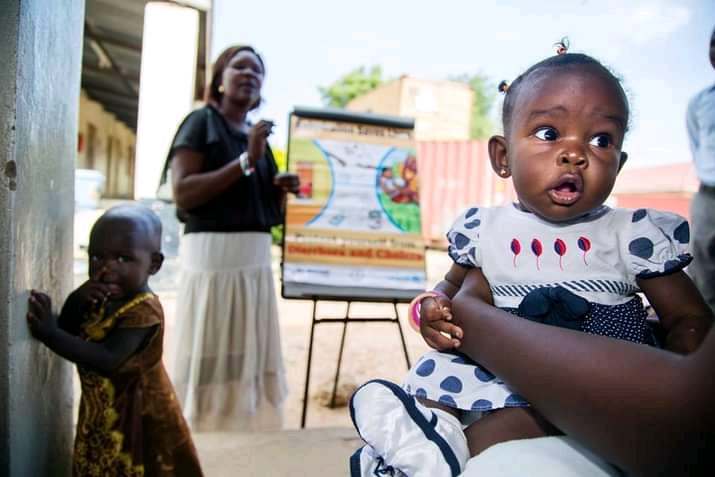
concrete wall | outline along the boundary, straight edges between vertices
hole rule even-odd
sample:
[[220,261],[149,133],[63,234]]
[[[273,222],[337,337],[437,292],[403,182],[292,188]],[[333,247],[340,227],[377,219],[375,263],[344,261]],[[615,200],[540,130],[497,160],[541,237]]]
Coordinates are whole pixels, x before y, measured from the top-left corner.
[[0,11],[0,112],[0,475],[14,477],[68,476],[71,456],[72,418],[72,386],[70,365],[29,336],[25,320],[28,291],[32,287],[49,291],[56,308],[72,285],[73,170],[76,148],[84,4],[83,0],[4,0]]

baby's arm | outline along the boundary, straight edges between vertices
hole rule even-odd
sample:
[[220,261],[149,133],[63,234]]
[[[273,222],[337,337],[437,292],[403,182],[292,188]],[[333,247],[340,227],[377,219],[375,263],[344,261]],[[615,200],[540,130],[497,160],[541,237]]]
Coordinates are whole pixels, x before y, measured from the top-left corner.
[[59,327],[58,321],[51,312],[51,301],[48,295],[33,290],[30,294],[27,320],[33,335],[56,353],[66,359],[80,365],[90,368],[103,375],[107,375],[117,369],[132,355],[136,352],[155,330],[154,327],[140,328],[119,328],[112,331],[103,342],[87,342]]
[[683,270],[670,274],[652,278],[638,280],[638,285],[644,293],[653,307],[666,333],[665,349],[683,354],[687,354],[696,350],[706,335],[713,322],[714,316],[688,275]]

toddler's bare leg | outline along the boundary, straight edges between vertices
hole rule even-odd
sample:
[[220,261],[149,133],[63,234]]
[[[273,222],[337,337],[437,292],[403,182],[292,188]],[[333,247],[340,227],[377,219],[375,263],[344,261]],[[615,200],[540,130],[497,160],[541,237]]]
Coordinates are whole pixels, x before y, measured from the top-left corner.
[[511,440],[541,437],[549,435],[558,435],[562,433],[530,407],[517,407],[501,409],[485,415],[467,427],[465,431],[471,457],[475,456],[494,444]]

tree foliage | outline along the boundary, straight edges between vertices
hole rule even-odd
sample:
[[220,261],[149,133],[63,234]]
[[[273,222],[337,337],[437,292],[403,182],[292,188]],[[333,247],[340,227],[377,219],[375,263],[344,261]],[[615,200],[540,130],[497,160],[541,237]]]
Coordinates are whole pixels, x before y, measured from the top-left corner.
[[375,89],[383,83],[382,70],[381,66],[375,65],[368,70],[363,66],[356,68],[343,76],[328,86],[318,88],[324,105],[326,106],[342,108],[346,106],[348,102],[355,98]]
[[[378,64],[371,67],[360,66],[347,73],[326,87],[318,87],[324,106],[343,108],[353,99],[375,89],[386,82],[382,75],[382,68]],[[450,80],[464,83],[470,86],[474,94],[472,109],[472,118],[470,128],[470,139],[485,139],[494,133],[494,125],[490,115],[491,110],[496,98],[496,87],[484,73],[464,74],[449,76]]]
[[474,93],[472,108],[472,118],[470,130],[470,138],[475,139],[485,139],[492,135],[494,131],[494,125],[490,115],[491,110],[496,98],[496,86],[490,81],[489,77],[481,73],[472,75],[464,74],[450,77],[449,80],[462,82],[469,85]]

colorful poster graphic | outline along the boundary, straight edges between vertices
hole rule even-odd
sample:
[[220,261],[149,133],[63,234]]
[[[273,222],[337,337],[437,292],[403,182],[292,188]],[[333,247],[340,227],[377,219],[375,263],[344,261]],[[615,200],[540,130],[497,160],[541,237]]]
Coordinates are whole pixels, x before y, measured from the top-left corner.
[[349,297],[356,299],[403,299],[425,288],[425,250],[421,232],[419,196],[419,181],[412,126],[401,127],[367,123],[365,115],[356,116],[353,121],[342,115],[339,120],[298,115],[294,113],[291,118],[287,168],[301,176],[300,194],[288,198],[283,251],[283,296],[288,297],[322,296]]

